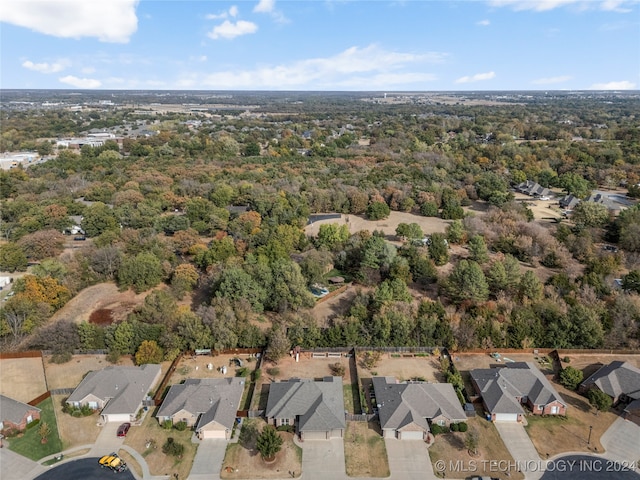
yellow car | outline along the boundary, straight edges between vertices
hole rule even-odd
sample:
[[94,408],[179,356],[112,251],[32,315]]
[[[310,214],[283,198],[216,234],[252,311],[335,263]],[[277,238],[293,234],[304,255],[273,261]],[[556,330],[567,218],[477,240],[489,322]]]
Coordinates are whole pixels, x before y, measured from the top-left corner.
[[99,459],[99,464],[103,467],[109,468],[116,472],[121,472],[127,469],[126,463],[115,453],[113,453],[104,456]]

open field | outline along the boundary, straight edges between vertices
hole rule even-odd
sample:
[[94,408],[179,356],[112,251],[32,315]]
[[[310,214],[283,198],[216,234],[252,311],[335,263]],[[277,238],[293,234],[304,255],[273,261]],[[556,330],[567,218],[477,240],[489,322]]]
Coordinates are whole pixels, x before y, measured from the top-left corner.
[[443,478],[460,478],[461,468],[466,468],[470,475],[485,475],[501,479],[520,480],[524,478],[523,473],[515,472],[500,471],[499,466],[513,464],[514,460],[506,447],[494,425],[479,416],[467,420],[469,430],[474,429],[479,433],[479,442],[476,456],[472,456],[464,445],[466,433],[458,432],[453,432],[437,435],[434,443],[429,449],[429,455],[434,466],[438,460],[444,461],[445,470],[439,469],[435,473],[444,474]]
[[[543,417],[530,415],[526,418],[528,423],[526,429],[539,454],[544,458],[565,452],[582,451],[587,452],[592,451],[603,452],[603,448],[600,443],[600,437],[608,429],[618,416],[614,411],[604,412],[598,412],[589,404],[588,399],[573,391],[569,390],[554,382],[554,386],[568,405],[566,418],[549,416]],[[589,443],[589,426],[593,427],[590,442]]]
[[[302,472],[302,449],[293,442],[293,434],[285,432],[277,432],[284,441],[281,449],[273,463],[268,464],[263,461],[259,453],[255,448],[255,439],[249,443],[248,448],[239,443],[232,443],[228,445],[220,477],[224,479],[256,479],[291,478],[294,471],[294,477],[299,477]],[[266,424],[263,420],[253,419],[246,421],[255,424],[259,433]]]
[[385,443],[380,431],[379,423],[375,422],[347,422],[344,441],[346,472],[348,476],[355,477],[388,477],[390,473]]
[[19,401],[26,403],[34,399],[47,391],[45,376],[42,359],[38,357],[32,358],[4,359],[0,360],[0,394],[5,395]]
[[[489,368],[493,365],[501,366],[512,360],[516,362],[532,362],[538,366],[545,374],[552,374],[552,364],[541,361],[547,356],[543,354],[536,355],[527,353],[505,354],[500,356],[500,362],[493,358],[488,354],[476,354],[452,353],[453,362],[459,371],[469,371],[475,369]],[[500,353],[499,348],[494,351]]]
[[[106,355],[74,355],[70,361],[63,364],[55,364],[50,362],[51,356],[46,356],[43,358],[46,377],[49,389],[73,388],[77,387],[86,374],[91,371],[101,370],[108,366],[113,365],[106,360]],[[120,358],[118,365],[125,366],[132,366],[133,362],[130,356],[124,356]]]
[[305,233],[309,236],[317,236],[320,225],[336,223],[340,225],[348,224],[350,233],[355,233],[362,230],[367,230],[371,232],[375,230],[384,232],[388,240],[394,241],[398,240],[395,234],[397,226],[401,223],[417,223],[425,234],[440,233],[444,233],[446,228],[451,222],[451,220],[445,220],[435,217],[427,217],[406,212],[392,211],[387,219],[375,221],[371,221],[359,215],[343,215],[338,219],[332,219],[316,221],[305,228]]
[[[163,429],[149,411],[143,421],[141,426],[132,426],[126,437],[125,444],[132,447],[144,457],[152,475],[172,475],[177,474],[180,479],[186,478],[190,472],[197,448],[197,445],[191,442],[193,432],[189,429],[181,432],[173,428],[169,430]],[[180,457],[173,457],[162,452],[162,447],[169,437],[174,437],[174,441],[184,446],[184,454]],[[147,449],[147,446],[151,440],[153,441]]]
[[581,355],[565,354],[561,353],[560,355],[561,361],[566,356],[570,358],[570,363],[563,362],[563,367],[570,366],[582,370],[585,376],[585,379],[599,368],[614,361],[623,361],[628,362],[636,367],[640,368],[640,355],[626,355],[604,354],[589,354]]

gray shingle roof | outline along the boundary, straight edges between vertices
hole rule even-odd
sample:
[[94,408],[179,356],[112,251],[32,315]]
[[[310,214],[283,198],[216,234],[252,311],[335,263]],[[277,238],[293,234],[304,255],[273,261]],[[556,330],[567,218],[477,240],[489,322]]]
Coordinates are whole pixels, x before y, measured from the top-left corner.
[[108,402],[102,411],[103,414],[114,414],[135,413],[142,401],[148,394],[160,372],[160,365],[146,364],[139,367],[110,366],[98,371],[92,371],[83,379],[67,400],[68,403],[77,402],[83,402],[89,394]]
[[182,384],[171,386],[155,417],[170,417],[182,409],[196,416],[200,415],[196,425],[196,430],[214,421],[228,428],[232,428],[244,389],[244,379],[239,377],[225,378],[188,379]]
[[532,362],[514,362],[505,364],[502,368],[478,369],[470,371],[471,376],[477,385],[487,408],[492,413],[525,413],[516,397],[527,397],[533,405],[546,405],[554,401],[566,404],[548,380]]
[[451,384],[418,382],[400,383],[393,377],[373,377],[372,381],[379,410],[381,428],[400,429],[414,422],[428,431],[429,427],[427,420],[443,415],[452,421],[466,421],[466,416]]
[[308,379],[291,379],[287,381],[270,383],[269,394],[265,414],[267,418],[294,418],[299,417],[298,427],[301,432],[308,431],[328,431],[334,429],[346,428],[342,381],[342,377],[324,377],[323,381],[316,381]]
[[0,421],[9,421],[15,424],[19,424],[22,420],[27,412],[32,411],[42,411],[38,408],[2,395],[0,395]]
[[601,390],[616,400],[622,393],[633,399],[640,399],[640,369],[627,362],[615,361],[602,367],[582,383],[582,387],[589,388],[595,385]]

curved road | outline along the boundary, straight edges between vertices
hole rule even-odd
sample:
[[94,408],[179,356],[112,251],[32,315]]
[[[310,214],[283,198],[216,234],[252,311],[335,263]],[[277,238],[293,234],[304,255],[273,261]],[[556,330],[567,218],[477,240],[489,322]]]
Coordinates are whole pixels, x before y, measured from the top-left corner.
[[545,466],[545,472],[540,480],[603,480],[607,479],[624,480],[640,480],[640,475],[632,470],[636,465],[624,465],[605,458],[595,456],[583,455],[568,455],[548,462]]
[[57,480],[61,479],[70,480],[135,480],[133,474],[129,471],[118,473],[114,472],[109,469],[101,467],[98,463],[99,458],[85,458],[78,460],[67,462],[56,467],[52,467],[45,473],[38,476],[35,480]]

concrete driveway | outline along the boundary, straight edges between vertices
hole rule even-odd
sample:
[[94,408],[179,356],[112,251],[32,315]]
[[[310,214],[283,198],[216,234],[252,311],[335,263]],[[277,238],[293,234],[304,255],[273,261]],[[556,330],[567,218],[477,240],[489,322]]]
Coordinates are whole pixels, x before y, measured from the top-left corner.
[[344,444],[343,439],[332,439],[328,440],[307,440],[297,444],[303,448],[302,467],[302,478],[305,480],[323,480],[330,479],[334,480],[347,479],[345,467]]
[[0,448],[0,478],[3,480],[22,480],[32,478],[42,471],[45,471],[37,463],[12,451],[5,445],[3,448]]
[[101,457],[112,452],[117,452],[122,446],[124,442],[124,438],[118,437],[117,434],[117,430],[121,423],[117,422],[109,422],[104,425],[88,455],[95,457]]
[[227,446],[229,443],[227,440],[219,439],[198,440],[199,444],[189,476],[187,480],[204,480],[219,479],[222,466]]
[[[537,466],[540,465],[541,459],[539,455],[522,424],[514,422],[494,422],[495,425],[504,443],[517,465],[521,466],[523,472],[527,480],[537,480],[542,476],[543,472]],[[536,468],[527,468],[527,465],[536,466]]]
[[618,417],[614,422],[601,437],[600,441],[606,451],[604,456],[619,463],[624,466],[629,465],[637,466],[640,461],[640,427],[634,423]]
[[400,440],[391,438],[387,438],[385,441],[390,471],[390,477],[394,479],[411,480],[425,480],[436,479],[425,442],[417,440]]

